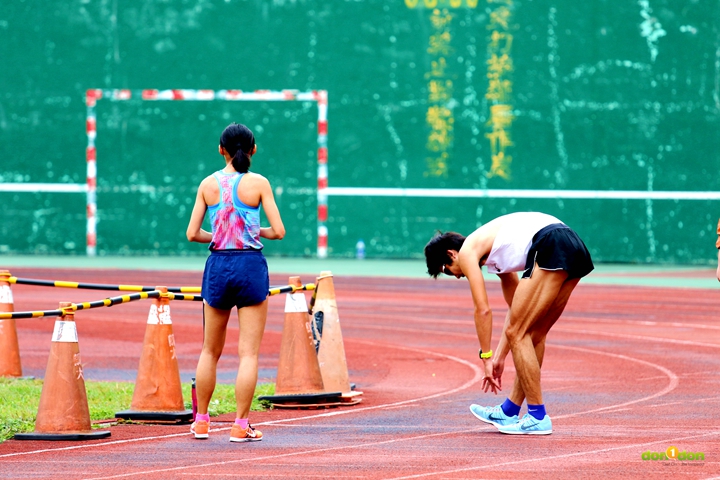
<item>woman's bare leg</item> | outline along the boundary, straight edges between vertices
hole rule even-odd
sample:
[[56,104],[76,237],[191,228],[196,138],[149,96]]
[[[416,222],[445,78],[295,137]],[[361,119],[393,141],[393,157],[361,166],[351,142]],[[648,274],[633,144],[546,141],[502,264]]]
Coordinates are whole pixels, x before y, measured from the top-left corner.
[[265,327],[268,307],[268,302],[266,300],[260,304],[248,307],[244,307],[238,310],[239,332],[239,339],[238,350],[240,362],[237,375],[235,391],[237,406],[237,419],[243,419],[248,418],[251,404],[258,378],[258,362],[259,350]]
[[231,310],[220,310],[204,303],[204,337],[202,350],[196,370],[196,389],[198,414],[208,414],[208,406],[215,388],[217,364],[225,344],[226,329]]

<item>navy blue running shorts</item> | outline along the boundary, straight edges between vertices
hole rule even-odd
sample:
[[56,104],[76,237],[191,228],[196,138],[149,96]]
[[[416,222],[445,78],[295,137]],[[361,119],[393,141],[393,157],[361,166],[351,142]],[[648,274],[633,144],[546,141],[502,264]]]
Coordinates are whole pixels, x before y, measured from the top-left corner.
[[570,228],[560,223],[546,226],[534,235],[528,254],[522,278],[531,278],[535,263],[543,270],[564,270],[568,272],[568,279],[581,278],[589,274],[594,268],[590,254],[581,238]]
[[261,250],[214,250],[207,259],[203,275],[202,288],[202,296],[207,304],[217,309],[230,310],[234,307],[240,308],[260,304],[267,298],[269,287],[269,279],[267,262]]

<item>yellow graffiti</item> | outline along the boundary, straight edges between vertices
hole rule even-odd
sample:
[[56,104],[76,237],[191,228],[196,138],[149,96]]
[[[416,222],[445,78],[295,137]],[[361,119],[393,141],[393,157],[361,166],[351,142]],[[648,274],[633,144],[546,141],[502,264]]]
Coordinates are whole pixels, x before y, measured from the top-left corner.
[[424,9],[447,8],[459,9],[460,8],[476,8],[478,4],[478,0],[405,0],[405,5],[410,9]]
[[428,85],[429,89],[429,93],[428,100],[433,103],[440,103],[449,101],[452,97],[452,80],[431,80]]
[[511,170],[512,156],[507,153],[507,149],[514,145],[511,136],[511,129],[514,118],[512,111],[511,98],[513,87],[510,75],[513,70],[513,63],[511,55],[513,36],[507,31],[511,29],[512,8],[513,4],[512,0],[488,0],[488,4],[497,4],[496,8],[490,12],[488,27],[491,31],[488,43],[488,52],[487,69],[488,86],[485,96],[490,102],[490,117],[487,123],[488,131],[485,135],[490,144],[491,158],[491,167],[486,176],[491,178],[496,176],[507,180],[511,179]]
[[498,9],[491,12],[490,15],[490,21],[488,27],[490,29],[495,29],[499,27],[504,30],[508,30],[509,26],[509,21],[511,14],[510,10],[506,7],[499,7]]
[[446,128],[447,124],[452,124],[452,110],[446,107],[442,107],[438,105],[433,105],[428,108],[428,112],[426,117],[429,125],[434,129]]
[[489,83],[487,92],[485,96],[487,99],[499,102],[504,102],[508,100],[512,92],[512,82],[509,80],[504,80],[497,78],[489,78]]
[[448,166],[447,162],[449,155],[447,152],[441,152],[438,156],[434,157],[429,157],[426,159],[428,170],[425,174],[425,176],[442,177],[447,177]]
[[[427,166],[425,176],[446,177],[448,173],[449,151],[452,147],[454,119],[452,109],[447,107],[453,97],[453,82],[446,73],[447,63],[445,56],[452,52],[451,42],[452,38],[450,28],[453,16],[448,10],[434,9],[430,18],[430,23],[433,29],[429,37],[427,51],[433,58],[430,63],[430,70],[425,76],[428,80],[428,108],[426,114],[426,123],[430,127],[425,148],[434,154],[426,158]],[[450,0],[451,5],[460,5],[462,0]]]
[[447,55],[451,53],[450,42],[451,37],[449,32],[445,31],[445,32],[438,33],[430,36],[429,46],[427,52],[431,54],[438,54]]
[[440,11],[435,9],[430,19],[431,24],[436,31],[440,31],[444,29],[450,25],[452,20],[452,15],[446,10]]
[[497,54],[493,53],[490,57],[487,63],[488,65],[488,76],[493,75],[499,77],[513,70],[512,60],[508,54],[503,54],[499,56]]
[[511,180],[510,169],[510,165],[512,161],[512,156],[506,156],[504,152],[501,152],[496,155],[492,155],[492,163],[491,170],[486,176],[491,177],[497,176],[507,180]]
[[490,38],[490,42],[489,46],[492,51],[500,52],[505,54],[509,54],[511,50],[512,45],[513,35],[496,31],[493,31]]
[[425,76],[427,78],[443,78],[445,75],[445,70],[447,66],[447,63],[444,57],[442,57],[437,60],[431,61],[431,67],[430,72],[426,73]]

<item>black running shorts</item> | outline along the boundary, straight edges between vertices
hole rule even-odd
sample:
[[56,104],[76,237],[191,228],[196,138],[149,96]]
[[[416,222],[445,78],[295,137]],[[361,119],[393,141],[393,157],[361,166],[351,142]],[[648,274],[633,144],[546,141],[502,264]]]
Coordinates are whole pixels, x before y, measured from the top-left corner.
[[532,240],[522,278],[531,278],[535,263],[543,270],[564,270],[568,272],[568,279],[581,278],[589,274],[594,268],[590,253],[580,238],[571,228],[561,223],[546,226],[535,234]]

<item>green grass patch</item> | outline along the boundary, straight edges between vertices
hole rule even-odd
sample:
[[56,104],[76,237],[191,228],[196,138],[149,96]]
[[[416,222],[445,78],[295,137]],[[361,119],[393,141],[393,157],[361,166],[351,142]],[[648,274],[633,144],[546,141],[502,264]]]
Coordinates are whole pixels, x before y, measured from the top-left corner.
[[[0,378],[0,443],[13,437],[15,433],[33,432],[42,389],[43,380],[14,379]],[[91,421],[113,419],[116,412],[130,408],[135,383],[125,382],[108,382],[86,381],[85,385],[88,398],[89,413]],[[236,411],[234,392],[234,385],[218,384],[213,395],[209,408],[209,415],[215,416]],[[256,389],[250,411],[263,411],[271,408],[267,401],[258,401],[257,396],[274,395],[275,384],[258,384]],[[186,409],[191,409],[191,383],[181,385]]]

